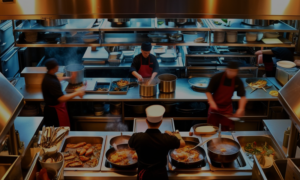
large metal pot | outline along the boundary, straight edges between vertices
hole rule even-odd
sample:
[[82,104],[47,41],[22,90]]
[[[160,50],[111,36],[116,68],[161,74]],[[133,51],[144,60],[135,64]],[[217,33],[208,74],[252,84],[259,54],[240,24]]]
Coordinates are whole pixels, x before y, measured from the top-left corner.
[[175,92],[176,88],[176,81],[177,77],[175,75],[171,74],[161,74],[163,75],[159,75],[158,78],[160,80],[159,87],[160,92],[167,93],[171,93]]
[[66,76],[71,77],[75,77],[71,79],[69,81],[70,84],[79,84],[83,82],[84,76],[84,66],[80,64],[71,64],[73,65],[68,65],[65,67],[66,75]]
[[267,26],[272,25],[276,22],[272,20],[268,20],[252,19],[244,19],[244,20],[243,22],[248,25],[255,26],[265,26],[263,27]]
[[150,84],[148,83],[149,79],[144,79],[144,81],[143,82],[139,82],[139,92],[141,96],[146,97],[151,97],[156,95],[157,93],[157,86],[158,82],[156,80],[152,80],[152,82]]

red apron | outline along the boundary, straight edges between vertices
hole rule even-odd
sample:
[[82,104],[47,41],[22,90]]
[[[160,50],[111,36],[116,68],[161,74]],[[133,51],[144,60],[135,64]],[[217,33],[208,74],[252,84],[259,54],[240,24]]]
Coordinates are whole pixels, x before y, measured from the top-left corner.
[[[235,89],[235,78],[233,78],[231,82],[231,86],[224,86],[224,83],[226,75],[226,71],[222,77],[219,87],[215,93],[213,94],[213,98],[218,107],[218,113],[228,115],[233,113],[232,101],[232,97]],[[227,131],[234,130],[234,122],[223,116],[217,114],[213,114],[209,112],[217,112],[209,108],[208,113],[208,123],[218,127],[220,122],[222,126],[222,130]]]
[[148,65],[143,65],[142,62],[142,55],[140,55],[140,61],[141,65],[139,70],[138,73],[144,78],[149,78],[151,77],[153,72],[153,68],[150,67],[150,55],[148,58]]
[[59,105],[51,106],[48,107],[54,107],[57,113],[57,114],[59,121],[59,126],[66,126],[70,127],[70,123],[68,114],[66,106],[66,103],[65,102],[63,102],[61,103],[57,104]]

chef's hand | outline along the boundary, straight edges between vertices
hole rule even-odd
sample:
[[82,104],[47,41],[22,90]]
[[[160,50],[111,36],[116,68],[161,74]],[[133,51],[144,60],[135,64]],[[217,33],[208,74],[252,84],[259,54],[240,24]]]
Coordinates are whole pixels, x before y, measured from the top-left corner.
[[80,98],[84,98],[83,97],[85,94],[86,86],[84,86],[80,88],[77,90],[77,94]]
[[262,55],[263,53],[263,51],[261,50],[257,51],[256,50],[255,55]]
[[143,82],[143,77],[140,75],[138,75],[137,78],[139,82]]
[[210,108],[213,110],[218,111],[218,107],[216,103],[214,101],[210,101],[212,102],[209,102]]
[[234,115],[234,117],[238,117],[239,118],[243,116],[244,116],[245,112],[245,110],[243,109],[238,109]]
[[170,131],[167,131],[166,129],[165,133],[171,136],[175,135]]

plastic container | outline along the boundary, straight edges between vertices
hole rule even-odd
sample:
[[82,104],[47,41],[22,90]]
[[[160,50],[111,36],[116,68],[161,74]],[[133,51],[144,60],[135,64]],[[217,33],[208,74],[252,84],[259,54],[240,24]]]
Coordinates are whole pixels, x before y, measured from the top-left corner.
[[257,33],[255,32],[247,32],[246,35],[246,41],[249,42],[253,42],[257,40]]

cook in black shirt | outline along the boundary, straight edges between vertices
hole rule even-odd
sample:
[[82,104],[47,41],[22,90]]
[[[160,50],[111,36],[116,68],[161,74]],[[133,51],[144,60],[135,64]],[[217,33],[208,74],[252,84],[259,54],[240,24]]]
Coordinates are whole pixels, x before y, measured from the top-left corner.
[[64,95],[64,94],[61,87],[60,81],[70,79],[69,77],[57,77],[55,74],[58,70],[59,67],[57,62],[56,59],[51,58],[46,61],[45,65],[48,71],[47,72],[42,82],[42,92],[44,99],[46,106],[45,104],[44,115],[44,124],[47,126],[56,126],[54,127],[63,126],[70,126],[69,118],[65,102],[77,96],[83,97],[85,93],[85,87],[83,87],[75,92],[73,93]]
[[[274,47],[276,48],[273,48],[265,50],[260,50],[255,53],[255,55],[260,56],[262,56],[263,61],[265,68],[266,73],[266,77],[274,77],[276,74],[276,61],[274,65],[273,58],[274,57],[281,60],[286,60],[294,62],[294,61],[293,50],[291,49],[279,47]],[[297,62],[297,61],[295,62],[296,64]]]
[[158,122],[151,122],[146,120],[148,127],[145,133],[134,133],[131,137],[129,141],[129,147],[130,147],[136,150],[138,157],[138,175],[137,180],[167,180],[168,178],[166,169],[167,161],[167,157],[169,150],[174,149],[185,146],[185,142],[181,139],[180,140],[171,133],[172,132],[166,131],[164,134],[160,132],[159,128],[162,123],[162,119]]
[[211,79],[207,89],[206,94],[210,107],[208,113],[208,123],[213,124],[211,125],[218,126],[220,122],[222,125],[222,130],[226,131],[230,130],[234,130],[234,122],[225,117],[220,115],[214,114],[214,112],[225,115],[232,115],[233,111],[232,104],[232,98],[234,91],[237,91],[237,95],[241,97],[239,101],[239,108],[233,116],[240,117],[244,115],[245,105],[246,107],[247,100],[245,96],[245,91],[244,86],[242,80],[238,76],[238,63],[233,61],[229,62],[225,72],[214,75]]
[[130,74],[131,74],[139,80],[137,81],[143,81],[143,78],[150,78],[150,82],[151,81],[155,78],[159,71],[159,66],[156,58],[154,55],[150,54],[152,47],[150,42],[147,42],[142,44],[141,49],[142,53],[137,55],[134,59],[131,66],[130,70]]

